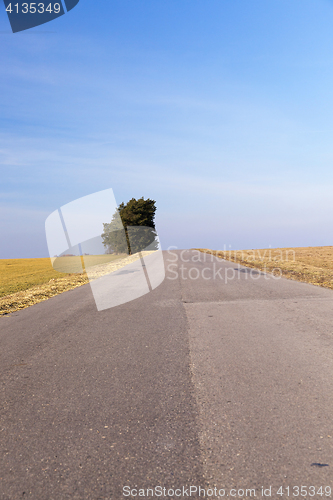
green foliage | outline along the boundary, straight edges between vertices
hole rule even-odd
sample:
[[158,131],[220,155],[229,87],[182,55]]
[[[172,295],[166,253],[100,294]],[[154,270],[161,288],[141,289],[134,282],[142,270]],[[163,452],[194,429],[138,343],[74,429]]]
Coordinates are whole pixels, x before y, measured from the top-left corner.
[[122,253],[129,254],[128,245],[126,236],[120,216],[118,209],[113,215],[111,223],[103,223],[104,231],[102,235],[103,244],[106,249],[106,253]]
[[103,243],[106,248],[106,252],[126,253],[131,254],[144,250],[158,250],[157,235],[155,231],[155,214],[156,210],[155,201],[150,199],[144,200],[143,197],[137,200],[133,198],[126,204],[122,203],[119,205],[118,210],[114,213],[110,223],[103,223],[104,231],[102,235]]
[[143,197],[137,200],[133,198],[125,205],[124,203],[121,203],[118,208],[122,222],[126,230],[127,226],[143,226],[150,227],[155,229],[155,214],[156,210],[155,201],[149,199],[145,200]]

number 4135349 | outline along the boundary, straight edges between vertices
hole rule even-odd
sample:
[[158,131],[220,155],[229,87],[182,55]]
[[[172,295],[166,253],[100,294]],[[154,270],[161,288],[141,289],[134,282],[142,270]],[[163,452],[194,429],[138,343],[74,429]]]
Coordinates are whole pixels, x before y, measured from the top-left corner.
[[277,491],[277,495],[283,496],[283,495],[296,497],[301,496],[305,497],[308,496],[314,496],[316,495],[330,497],[331,495],[331,487],[327,486],[323,487],[323,486],[318,487],[312,486],[303,486],[283,487],[281,486]]
[[18,3],[14,4],[12,9],[12,4],[10,3],[5,10],[10,13],[14,12],[18,14],[19,12],[26,13],[30,13],[32,14],[37,13],[41,13],[41,14],[45,12],[58,14],[61,9],[60,3],[54,3],[52,8],[52,3],[47,4],[41,3],[23,3],[21,10]]

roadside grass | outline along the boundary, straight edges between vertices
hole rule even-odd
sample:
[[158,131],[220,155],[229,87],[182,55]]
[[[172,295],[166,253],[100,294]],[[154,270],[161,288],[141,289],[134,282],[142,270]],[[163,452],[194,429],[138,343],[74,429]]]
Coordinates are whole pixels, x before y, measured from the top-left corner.
[[58,280],[63,278],[73,280],[73,283],[77,281],[76,278],[80,275],[79,281],[86,276],[86,272],[82,272],[82,267],[93,266],[98,264],[111,262],[126,257],[124,253],[123,255],[103,255],[93,256],[91,255],[83,257],[83,266],[80,257],[60,257],[55,259],[52,266],[50,258],[14,259],[8,259],[0,260],[0,297],[2,297],[18,292],[27,290],[37,285],[43,285],[48,283],[52,280]]
[[21,291],[24,291],[36,285],[41,285],[47,283],[52,279],[58,279],[62,277],[68,276],[68,274],[56,272],[53,268],[49,258],[35,258],[33,259],[12,259],[0,260],[0,297]]
[[52,264],[54,269],[59,272],[68,274],[77,273],[82,273],[85,269],[90,268],[94,266],[104,264],[108,264],[126,258],[128,254],[104,254],[100,255],[84,255],[83,257],[77,256],[64,256],[60,257],[52,258]]
[[207,249],[195,249],[202,252],[214,255],[219,258],[235,262],[239,264],[273,274],[277,276],[280,275],[290,279],[328,288],[333,289],[333,246],[325,246],[323,247],[303,247],[277,248],[230,251],[222,251]]
[[109,254],[102,255],[88,256],[83,257],[67,256],[53,259],[53,267],[49,258],[20,259],[6,259],[0,260],[0,316],[20,310],[74,288],[90,282],[84,268],[89,268],[90,276],[95,267],[97,271],[96,278],[100,274],[99,269],[104,266],[108,273],[139,258],[138,254],[131,256],[124,254],[113,255]]

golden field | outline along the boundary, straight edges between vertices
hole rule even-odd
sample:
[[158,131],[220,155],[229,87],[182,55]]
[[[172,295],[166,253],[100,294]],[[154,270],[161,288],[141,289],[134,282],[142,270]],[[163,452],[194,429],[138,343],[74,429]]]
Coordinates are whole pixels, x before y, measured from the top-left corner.
[[0,297],[2,297],[17,292],[26,290],[36,285],[44,284],[53,279],[61,277],[66,275],[55,271],[52,266],[49,258],[39,259],[12,259],[0,260]]
[[[92,255],[81,257],[69,256],[53,259],[53,267],[49,258],[21,259],[7,259],[0,260],[0,316],[11,313],[42,301],[66,291],[88,283],[89,279],[85,269],[88,269],[89,277],[93,279],[104,273],[112,272],[140,258],[139,254],[129,256],[125,254],[111,255]],[[151,252],[142,252],[146,254]]]
[[49,258],[36,258],[32,259],[4,259],[0,260],[0,315],[7,314],[28,306],[57,294],[61,292],[88,281],[84,274],[76,274],[60,273],[54,270]]
[[198,249],[196,250],[214,255],[222,259],[228,260],[253,268],[277,275],[281,275],[287,278],[308,283],[315,285],[333,289],[333,246],[325,246],[323,247],[305,247],[243,250],[235,251],[216,251],[209,249]]

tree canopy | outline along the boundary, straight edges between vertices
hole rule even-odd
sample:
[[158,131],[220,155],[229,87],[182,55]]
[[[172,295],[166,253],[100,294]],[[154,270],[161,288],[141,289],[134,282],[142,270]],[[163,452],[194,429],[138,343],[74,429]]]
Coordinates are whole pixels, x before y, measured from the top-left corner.
[[106,249],[106,252],[125,253],[131,254],[139,252],[143,250],[158,250],[157,234],[155,230],[155,218],[156,208],[155,201],[148,198],[146,201],[143,197],[137,200],[133,198],[126,203],[122,202],[114,214],[110,223],[103,223],[104,231],[102,235],[103,243]]

